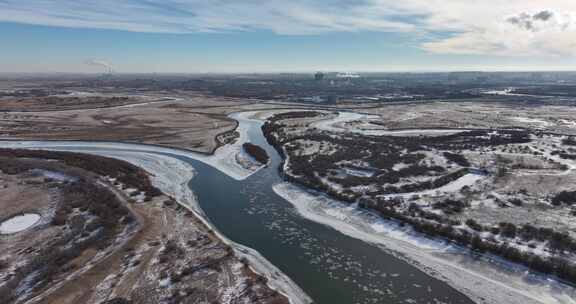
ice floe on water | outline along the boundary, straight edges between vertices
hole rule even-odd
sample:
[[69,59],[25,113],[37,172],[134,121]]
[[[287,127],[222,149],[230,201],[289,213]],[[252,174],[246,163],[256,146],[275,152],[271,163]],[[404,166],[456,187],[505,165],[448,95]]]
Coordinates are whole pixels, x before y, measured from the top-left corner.
[[11,234],[23,231],[32,227],[40,220],[41,216],[37,214],[31,213],[27,213],[25,214],[18,215],[8,219],[1,223],[0,224],[0,234]]

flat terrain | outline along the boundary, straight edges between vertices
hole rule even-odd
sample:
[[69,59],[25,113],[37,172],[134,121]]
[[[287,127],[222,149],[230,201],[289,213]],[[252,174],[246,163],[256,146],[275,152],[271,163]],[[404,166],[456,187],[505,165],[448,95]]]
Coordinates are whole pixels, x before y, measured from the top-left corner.
[[576,135],[576,120],[574,120],[576,109],[573,105],[567,102],[562,103],[548,102],[491,102],[487,100],[477,101],[460,102],[456,101],[448,102],[417,103],[408,105],[394,105],[362,110],[362,112],[380,115],[381,119],[381,125],[383,129],[406,129],[441,128],[526,128],[551,132]]
[[75,140],[94,140],[154,144],[206,153],[210,153],[225,142],[224,138],[236,128],[237,123],[226,116],[230,113],[239,110],[272,106],[259,105],[254,101],[220,97],[209,97],[198,93],[180,92],[162,92],[130,93],[120,90],[112,92],[87,89],[72,91],[36,89],[13,89],[0,91],[0,138],[10,139]]

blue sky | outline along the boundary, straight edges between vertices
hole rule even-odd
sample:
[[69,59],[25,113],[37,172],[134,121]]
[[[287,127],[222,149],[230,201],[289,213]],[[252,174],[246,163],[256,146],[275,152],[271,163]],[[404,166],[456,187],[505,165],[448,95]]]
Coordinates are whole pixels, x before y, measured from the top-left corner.
[[228,1],[224,0],[102,0],[96,1],[0,0],[0,36],[3,42],[0,53],[0,72],[100,72],[102,67],[87,62],[108,62],[117,72],[266,72],[289,71],[416,71],[467,70],[570,70],[575,65],[576,43],[576,4],[571,0],[483,0],[408,0],[400,1],[378,0],[295,0],[291,1],[267,0]]

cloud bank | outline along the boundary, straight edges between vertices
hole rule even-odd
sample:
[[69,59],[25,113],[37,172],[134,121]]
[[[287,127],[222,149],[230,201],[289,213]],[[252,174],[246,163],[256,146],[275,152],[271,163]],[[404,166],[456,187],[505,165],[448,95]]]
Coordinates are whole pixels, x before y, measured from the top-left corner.
[[104,29],[155,33],[246,32],[267,31],[282,35],[311,35],[344,32],[387,32],[402,33],[419,41],[419,47],[432,53],[516,56],[576,56],[576,0],[357,0],[151,0],[80,0],[76,1],[60,0],[0,0],[0,21],[63,27]]

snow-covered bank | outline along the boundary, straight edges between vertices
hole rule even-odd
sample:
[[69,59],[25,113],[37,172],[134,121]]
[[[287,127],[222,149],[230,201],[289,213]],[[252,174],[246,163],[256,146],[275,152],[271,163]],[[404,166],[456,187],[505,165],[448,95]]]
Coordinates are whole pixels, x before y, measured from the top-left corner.
[[235,153],[242,147],[238,140],[234,145],[223,146],[216,151],[214,155],[209,155],[188,151],[141,144],[102,142],[74,141],[0,141],[0,147],[5,148],[20,149],[44,149],[68,151],[73,150],[80,152],[87,149],[99,150],[131,151],[137,153],[153,153],[168,154],[190,158],[207,164],[237,180],[241,180],[245,179],[257,171],[248,169],[239,164],[235,160]]
[[289,183],[280,183],[273,187],[276,193],[291,203],[304,218],[329,226],[349,236],[369,242],[408,261],[433,276],[445,281],[478,303],[537,304],[576,304],[576,289],[560,283],[545,276],[530,274],[525,267],[509,263],[498,258],[489,256],[480,259],[472,256],[467,250],[436,240],[424,237],[407,228],[403,228],[392,221],[386,221],[371,213],[331,199],[319,193],[305,190]]
[[195,175],[195,170],[190,164],[184,161],[168,156],[151,153],[135,153],[128,151],[87,151],[87,153],[91,153],[123,160],[142,168],[146,171],[152,174],[152,184],[164,193],[175,198],[177,202],[191,211],[218,235],[220,239],[234,248],[237,255],[241,258],[246,258],[255,272],[261,274],[269,279],[268,283],[271,288],[287,295],[292,304],[306,304],[312,302],[310,298],[290,279],[255,250],[234,242],[228,239],[218,231],[216,227],[208,220],[200,206],[193,192],[188,185],[190,181]]
[[248,130],[251,124],[258,124],[258,121],[248,120],[239,115],[239,119],[246,120],[238,125],[237,131],[241,134],[235,143],[223,146],[217,149],[213,155],[209,155],[182,150],[173,149],[164,147],[139,144],[102,142],[68,141],[4,141],[0,142],[0,147],[7,148],[47,149],[68,151],[77,148],[80,153],[83,149],[102,150],[128,150],[133,152],[152,153],[160,153],[186,157],[205,163],[237,180],[243,180],[258,171],[263,166],[257,167],[246,167],[236,161],[236,155],[242,151],[242,144],[248,141]]
[[225,145],[220,147],[211,155],[182,150],[150,145],[125,143],[103,142],[73,141],[35,141],[31,140],[13,141],[0,141],[0,147],[18,149],[18,148],[33,149],[47,149],[68,151],[72,149],[78,149],[79,153],[84,149],[99,150],[112,150],[116,151],[127,150],[134,152],[168,154],[190,158],[204,163],[216,169],[237,180],[243,180],[256,172],[265,166],[247,166],[237,161],[237,155],[243,153],[242,145],[250,140],[248,132],[251,128],[260,128],[262,122],[248,117],[254,114],[250,112],[232,113],[230,117],[240,121],[236,131],[240,134],[234,143]]

